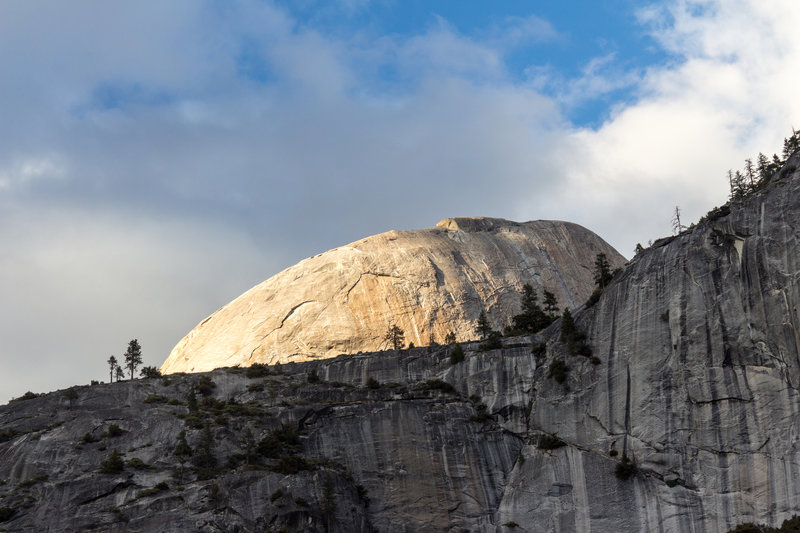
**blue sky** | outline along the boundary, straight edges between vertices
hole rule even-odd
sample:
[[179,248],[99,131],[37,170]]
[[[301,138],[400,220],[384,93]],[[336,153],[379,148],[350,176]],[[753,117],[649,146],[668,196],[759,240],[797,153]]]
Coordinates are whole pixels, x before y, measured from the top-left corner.
[[[386,35],[406,39],[443,25],[453,32],[466,38],[493,44],[502,54],[503,65],[510,80],[520,84],[533,83],[545,94],[557,98],[565,82],[583,77],[589,68],[609,67],[619,73],[636,72],[666,62],[670,56],[654,41],[645,25],[638,24],[637,16],[641,3],[628,0],[606,0],[563,2],[504,1],[500,2],[468,2],[454,1],[399,1],[335,3],[323,2],[282,2],[281,6],[292,14],[300,24],[314,27],[327,36],[345,40],[355,38],[376,39]],[[611,104],[632,99],[635,95],[633,83],[626,83],[607,93],[565,105],[564,112],[572,122],[582,126],[597,125],[608,117]],[[395,91],[404,80],[387,64],[376,73],[376,85],[392,84]]]
[[725,172],[761,151],[772,153],[799,119],[800,3],[793,0],[684,0],[564,2],[339,0],[134,1],[9,1],[0,3],[0,339],[0,400],[104,378],[106,358],[121,355],[131,338],[139,338],[147,365],[160,365],[176,342],[203,318],[245,290],[303,258],[384,230],[429,227],[449,216],[495,216],[514,220],[561,219],[585,225],[630,257],[635,245],[671,233],[671,211],[679,204],[688,222],[727,200]]

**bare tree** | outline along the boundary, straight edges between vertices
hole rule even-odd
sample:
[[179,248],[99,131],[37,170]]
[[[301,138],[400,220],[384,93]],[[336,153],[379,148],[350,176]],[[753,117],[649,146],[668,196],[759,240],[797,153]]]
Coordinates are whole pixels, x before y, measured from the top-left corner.
[[672,221],[672,225],[673,231],[677,234],[686,229],[686,226],[681,224],[680,214],[680,210],[678,206],[675,207],[674,215]]

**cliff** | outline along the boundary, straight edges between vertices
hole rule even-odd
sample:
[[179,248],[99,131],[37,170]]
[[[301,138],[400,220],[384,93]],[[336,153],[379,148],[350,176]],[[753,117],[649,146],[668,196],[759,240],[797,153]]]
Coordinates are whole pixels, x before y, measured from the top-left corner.
[[[600,532],[723,533],[745,521],[777,524],[799,511],[800,360],[798,328],[800,299],[800,156],[795,155],[765,189],[722,209],[692,229],[641,252],[611,281],[594,307],[575,311],[576,322],[594,356],[573,355],[560,339],[560,321],[536,336],[503,339],[503,348],[485,351],[468,342],[465,361],[452,364],[448,346],[355,355],[268,367],[230,368],[206,373],[77,388],[0,406],[0,525],[8,531],[351,531]],[[116,448],[126,464],[120,472],[100,472]],[[180,432],[185,430],[192,457],[174,455]],[[190,389],[198,390],[198,408],[190,407]],[[555,379],[560,360],[563,384]]]
[[480,310],[485,310],[495,329],[503,329],[520,310],[520,294],[523,283],[532,283],[541,298],[543,288],[555,293],[560,306],[574,307],[584,302],[594,289],[593,272],[596,254],[605,253],[614,268],[624,265],[624,258],[597,235],[576,224],[554,221],[515,222],[488,218],[448,218],[431,229],[382,233],[309,258],[260,283],[201,322],[174,348],[160,370],[165,373],[206,371],[223,366],[299,361],[385,349],[384,335],[392,323],[404,330],[406,343],[412,342],[417,346],[430,344],[430,338],[441,343],[450,331],[460,340],[472,339]]

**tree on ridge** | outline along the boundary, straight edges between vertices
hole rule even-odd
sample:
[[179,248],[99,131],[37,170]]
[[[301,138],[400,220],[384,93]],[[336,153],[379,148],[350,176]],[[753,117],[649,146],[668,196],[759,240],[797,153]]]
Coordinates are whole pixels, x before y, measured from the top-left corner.
[[107,361],[110,367],[110,382],[112,382],[113,384],[114,373],[118,364],[116,357],[112,354]]
[[126,367],[130,370],[130,378],[132,381],[136,368],[143,363],[142,362],[141,348],[137,339],[132,339],[129,343],[125,356]]

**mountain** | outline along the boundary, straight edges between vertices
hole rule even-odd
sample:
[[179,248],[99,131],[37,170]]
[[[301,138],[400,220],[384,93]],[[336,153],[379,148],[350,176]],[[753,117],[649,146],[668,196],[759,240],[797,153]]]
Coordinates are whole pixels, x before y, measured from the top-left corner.
[[218,367],[308,360],[383,349],[387,347],[384,337],[391,324],[405,331],[405,341],[419,346],[442,341],[450,331],[460,340],[472,339],[480,311],[485,310],[494,328],[503,329],[520,310],[520,295],[523,283],[531,283],[541,297],[545,288],[556,296],[560,306],[573,308],[587,300],[594,287],[594,263],[597,253],[605,253],[613,268],[621,267],[626,260],[601,238],[577,224],[555,221],[514,222],[493,218],[447,218],[431,229],[386,232],[311,257],[281,272],[248,291],[201,322],[177,344],[161,368],[164,373],[208,371]]
[[173,374],[160,378],[78,387],[41,396],[29,395],[0,408],[0,528],[9,531],[149,531],[470,532],[723,533],[746,521],[776,525],[800,512],[800,314],[800,155],[796,154],[759,190],[712,212],[692,228],[640,252],[608,284],[593,306],[575,308],[573,326],[566,315],[537,335],[503,338],[501,348],[487,350],[478,343],[464,343],[465,360],[451,361],[452,346],[432,346],[268,366],[230,367],[203,374]]

